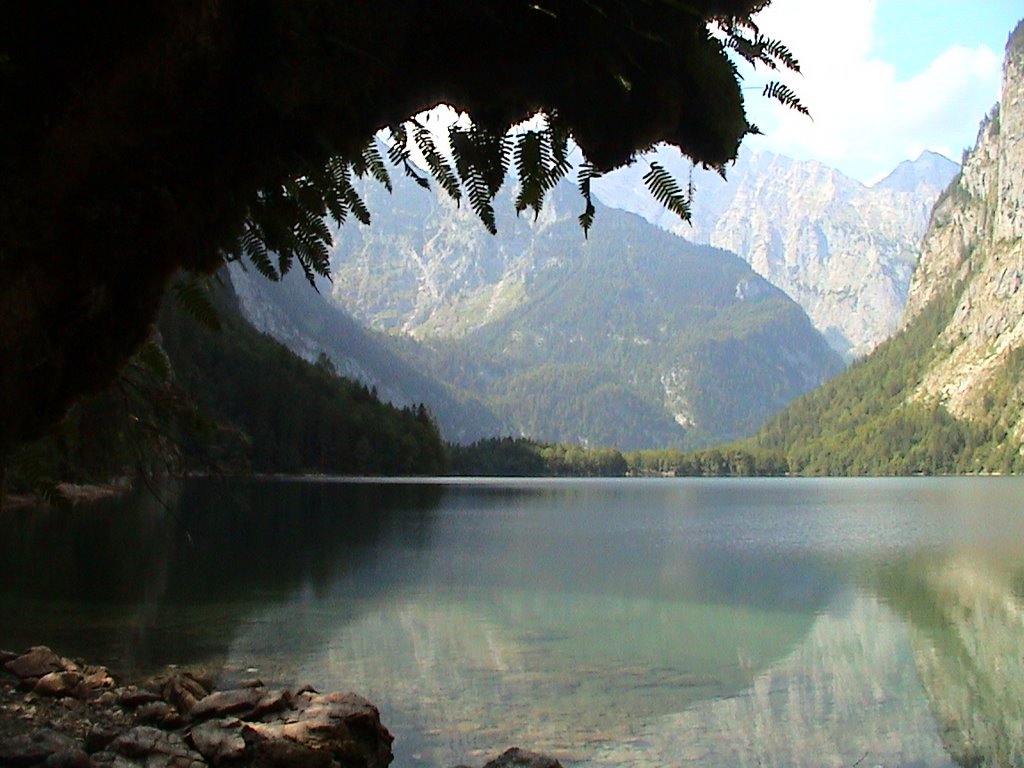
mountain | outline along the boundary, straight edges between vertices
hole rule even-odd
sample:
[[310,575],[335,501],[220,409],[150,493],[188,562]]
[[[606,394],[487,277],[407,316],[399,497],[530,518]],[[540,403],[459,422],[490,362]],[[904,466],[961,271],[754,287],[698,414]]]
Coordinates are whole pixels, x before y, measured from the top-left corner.
[[787,452],[792,470],[819,473],[884,473],[976,471],[1019,471],[1023,469],[1024,422],[1021,411],[1024,392],[1024,140],[1024,27],[1020,24],[1011,36],[1006,51],[1001,100],[982,123],[976,146],[966,154],[961,172],[936,202],[910,285],[905,314],[899,332],[862,361],[772,419],[757,437],[760,444]]
[[[850,360],[864,354],[897,329],[909,280],[932,203],[957,172],[957,164],[935,153],[925,152],[917,160],[901,163],[886,179],[868,187],[823,164],[743,149],[736,163],[727,169],[728,182],[711,170],[693,169],[692,179],[695,190],[691,223],[687,225],[665,211],[643,191],[644,162],[611,174],[595,183],[595,193],[608,205],[636,212],[652,222],[692,240],[733,251],[746,260],[756,272],[784,290],[802,306],[833,347]],[[684,180],[692,170],[676,153],[662,147],[654,158]]]
[[235,263],[227,273],[242,312],[253,326],[284,344],[301,357],[312,362],[325,353],[341,375],[361,382],[374,389],[382,399],[400,406],[427,404],[447,440],[457,442],[470,442],[506,431],[507,427],[488,406],[472,395],[456,390],[413,366],[392,348],[394,344],[385,335],[368,330],[328,297],[332,286],[324,280],[315,292],[300,272],[290,273],[275,284]]
[[888,175],[874,185],[872,189],[919,195],[922,201],[930,198],[934,201],[937,196],[936,190],[940,192],[946,188],[959,171],[959,166],[941,154],[925,150],[915,161],[904,160]]
[[768,415],[841,369],[841,363],[795,303],[751,271],[741,259],[722,250],[690,244],[633,215],[599,205],[595,226],[586,239],[576,220],[584,204],[568,183],[554,189],[539,216],[515,216],[511,189],[505,189],[495,203],[499,235],[492,238],[470,212],[437,193],[429,194],[398,178],[392,195],[372,186],[362,190],[375,220],[372,227],[344,226],[337,233],[333,256],[331,298],[359,321],[389,334],[389,347],[418,370],[456,390],[480,397],[511,433],[543,440],[632,448],[660,445],[699,446],[751,434]]

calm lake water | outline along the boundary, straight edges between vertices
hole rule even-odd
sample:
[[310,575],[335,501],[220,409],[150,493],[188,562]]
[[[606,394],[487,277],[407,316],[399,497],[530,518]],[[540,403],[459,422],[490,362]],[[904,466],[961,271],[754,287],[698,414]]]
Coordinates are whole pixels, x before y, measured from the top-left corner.
[[578,766],[876,766],[1024,765],[1024,482],[1013,478],[879,480],[564,480],[392,482],[277,481],[220,483],[196,481],[167,491],[164,503],[147,494],[71,511],[9,510],[0,515],[0,647],[17,649],[37,642],[136,675],[171,664],[205,666],[225,684],[255,675],[272,684],[354,690],[376,702],[394,735],[397,767],[479,764],[512,744],[550,752]]

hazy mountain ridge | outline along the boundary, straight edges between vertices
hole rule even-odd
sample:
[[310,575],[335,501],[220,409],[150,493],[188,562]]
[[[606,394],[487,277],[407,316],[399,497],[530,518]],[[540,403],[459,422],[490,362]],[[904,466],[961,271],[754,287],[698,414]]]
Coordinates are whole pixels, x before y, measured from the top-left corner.
[[[905,161],[885,179],[869,187],[819,163],[795,160],[769,153],[742,150],[736,163],[727,168],[728,182],[712,171],[695,169],[692,176],[695,192],[691,224],[682,223],[645,196],[641,180],[644,164],[621,170],[594,183],[597,195],[607,204],[639,213],[652,222],[689,239],[733,251],[746,260],[756,272],[785,291],[800,304],[837,351],[851,358],[864,354],[896,329],[906,297],[906,290],[932,203],[956,172],[956,163],[928,151],[914,161]],[[685,180],[690,167],[664,148],[656,159]]]
[[375,219],[373,227],[343,226],[335,232],[331,296],[361,322],[375,329],[408,334],[416,338],[459,336],[498,317],[523,301],[527,288],[537,272],[560,264],[561,255],[543,246],[548,229],[557,222],[576,217],[582,210],[583,202],[563,185],[552,192],[538,217],[527,214],[516,216],[508,183],[495,204],[499,236],[490,236],[468,205],[458,205],[439,189],[428,193],[403,178],[396,178],[393,195],[374,183],[360,188]]

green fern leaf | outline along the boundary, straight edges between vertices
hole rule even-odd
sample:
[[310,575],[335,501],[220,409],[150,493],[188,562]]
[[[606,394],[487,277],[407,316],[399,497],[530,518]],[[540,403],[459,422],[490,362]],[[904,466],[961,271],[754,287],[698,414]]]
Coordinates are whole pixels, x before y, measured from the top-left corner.
[[323,198],[327,210],[338,225],[342,226],[347,219],[348,207],[338,180],[344,176],[345,170],[345,163],[336,157],[328,163],[329,178],[325,183]]
[[212,330],[220,330],[221,325],[219,314],[209,298],[208,285],[203,277],[194,276],[182,279],[175,283],[172,290],[179,305],[187,314],[204,326]]
[[414,131],[414,140],[426,162],[431,174],[438,184],[451,198],[457,202],[461,201],[462,195],[458,179],[447,161],[437,148],[432,133],[425,127],[416,121]]
[[590,228],[592,227],[596,211],[592,198],[591,185],[592,179],[597,178],[601,175],[590,163],[584,163],[580,168],[578,178],[578,189],[585,202],[586,206],[585,210],[578,218],[581,227],[584,231],[585,237],[588,237]]
[[134,360],[158,381],[164,383],[171,379],[172,369],[168,356],[159,343],[151,339],[142,345],[135,353]]
[[550,152],[544,145],[543,139],[539,131],[532,130],[521,133],[515,151],[515,164],[520,188],[514,204],[517,214],[529,207],[533,208],[535,217],[539,214],[546,191],[546,166],[550,164]]
[[490,233],[496,234],[495,216],[492,203],[494,197],[503,182],[508,166],[508,144],[504,137],[498,137],[476,126],[466,129],[454,125],[450,130],[450,141],[458,174],[468,193],[470,206]]
[[755,42],[739,34],[732,34],[725,42],[725,46],[735,51],[749,63],[756,66],[757,63],[763,63],[773,69],[777,67],[774,61],[770,59],[765,59],[762,51]]
[[402,166],[406,176],[412,179],[420,186],[425,189],[430,189],[429,181],[414,169],[410,161],[411,153],[408,144],[408,129],[403,123],[389,128],[393,144],[388,149],[388,156],[393,165]]
[[557,118],[550,118],[542,130],[531,130],[520,134],[514,153],[516,170],[521,185],[515,204],[517,214],[529,207],[538,215],[546,194],[572,169],[568,159],[568,130],[557,124]]
[[398,166],[409,160],[410,156],[410,151],[408,145],[408,132],[404,123],[389,127],[391,143],[387,150],[388,157],[392,164]]
[[[348,182],[340,189],[344,202],[351,213],[364,225],[369,225],[371,220],[371,216],[368,208],[352,184]],[[329,243],[331,239],[329,235],[323,240]]]
[[264,236],[253,223],[247,225],[241,241],[243,251],[250,261],[263,276],[273,281],[279,280],[279,276],[271,262]]
[[[762,50],[763,54],[767,59],[777,61],[787,68],[795,72],[801,72],[799,63],[788,47],[779,41],[758,35],[757,40]],[[773,64],[772,69],[776,68]]]
[[371,139],[358,155],[353,159],[352,164],[353,171],[361,178],[369,176],[386,188],[389,193],[393,192],[392,183],[377,146],[376,139]]
[[778,101],[788,108],[792,109],[806,116],[810,116],[809,110],[802,104],[797,96],[790,88],[778,81],[773,81],[765,85],[762,94],[763,96],[774,99]]
[[673,176],[658,163],[652,162],[643,178],[645,184],[652,195],[663,206],[677,215],[684,221],[689,222],[690,218],[690,201]]

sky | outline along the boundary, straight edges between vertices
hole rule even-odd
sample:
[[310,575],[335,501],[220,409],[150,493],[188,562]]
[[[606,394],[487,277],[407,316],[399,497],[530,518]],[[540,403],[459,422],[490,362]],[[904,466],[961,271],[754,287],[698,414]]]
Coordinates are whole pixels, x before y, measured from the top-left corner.
[[766,135],[747,139],[747,146],[800,159],[819,160],[869,185],[888,174],[901,160],[916,158],[924,149],[938,152],[958,162],[964,149],[974,145],[981,120],[998,100],[1004,47],[1009,33],[1024,14],[1023,0],[776,0],[755,18],[763,33],[786,44],[801,63],[802,74],[781,77],[812,112],[811,121],[760,96],[761,87],[771,76],[746,70],[745,97],[749,117]]

